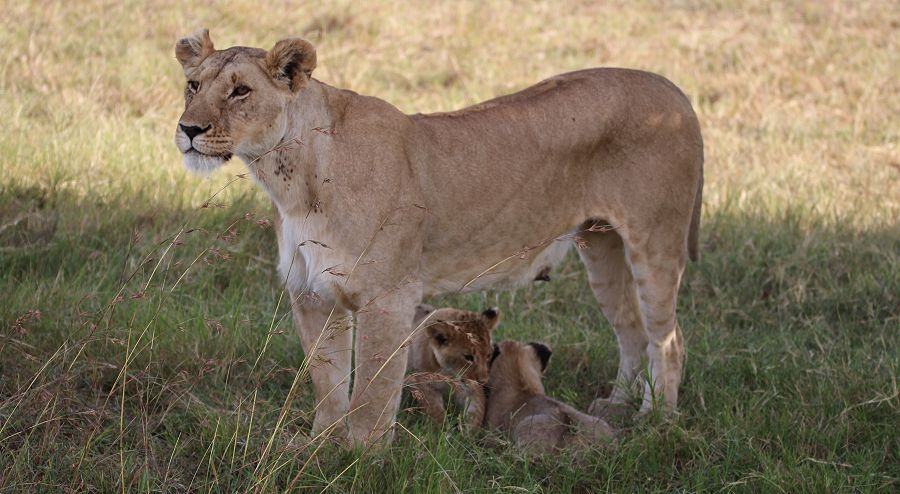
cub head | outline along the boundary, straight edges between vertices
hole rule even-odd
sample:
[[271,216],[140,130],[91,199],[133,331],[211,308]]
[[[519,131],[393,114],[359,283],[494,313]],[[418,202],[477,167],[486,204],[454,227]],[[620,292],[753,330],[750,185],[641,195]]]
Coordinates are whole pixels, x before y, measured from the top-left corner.
[[494,389],[504,389],[522,391],[533,394],[544,394],[542,377],[553,351],[548,346],[542,343],[533,342],[526,344],[511,340],[506,340],[494,345],[491,360],[489,376],[489,388]]
[[209,172],[222,165],[236,154],[246,161],[250,161],[277,146],[285,136],[288,124],[287,106],[297,98],[309,81],[316,64],[316,52],[311,44],[299,38],[279,40],[269,52],[258,48],[234,47],[223,50],[215,50],[208,30],[204,29],[177,41],[175,48],[176,58],[182,65],[186,79],[185,94],[185,109],[176,128],[175,141],[183,156],[186,167],[197,172]]
[[483,383],[487,381],[490,357],[492,352],[491,334],[498,324],[501,316],[497,308],[491,308],[479,313],[449,308],[444,308],[435,310],[427,306],[420,306],[417,310],[415,328],[422,324],[422,329],[427,339],[427,347],[445,374],[464,377]]

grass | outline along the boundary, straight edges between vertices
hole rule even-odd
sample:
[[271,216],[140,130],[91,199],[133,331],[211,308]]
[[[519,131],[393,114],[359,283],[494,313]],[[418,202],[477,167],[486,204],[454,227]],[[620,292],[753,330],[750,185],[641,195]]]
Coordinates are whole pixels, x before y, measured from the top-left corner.
[[[371,492],[527,491],[532,492],[662,491],[832,492],[897,490],[900,483],[898,369],[900,365],[900,175],[897,9],[891,2],[765,4],[728,1],[626,2],[603,5],[569,0],[528,4],[466,1],[436,4],[303,4],[266,10],[247,0],[217,7],[166,2],[3,2],[0,65],[0,352],[0,492],[116,491],[204,492],[325,490]],[[408,112],[452,109],[525,86],[558,72],[597,65],[638,67],[665,74],[690,95],[703,125],[707,154],[701,261],[687,267],[678,307],[689,351],[678,420],[631,423],[618,450],[526,459],[494,432],[470,437],[431,425],[415,413],[403,412],[394,446],[384,454],[343,451],[309,440],[312,397],[301,370],[303,357],[274,269],[275,245],[268,203],[235,163],[208,180],[186,174],[171,138],[181,107],[182,76],[172,50],[175,38],[206,25],[217,45],[270,46],[281,37],[301,34],[316,43],[319,53],[318,79],[384,98]],[[431,302],[471,308],[498,305],[504,313],[499,338],[541,339],[555,348],[545,384],[551,394],[584,408],[615,379],[615,339],[594,303],[574,254],[549,282],[513,292],[447,297]]]

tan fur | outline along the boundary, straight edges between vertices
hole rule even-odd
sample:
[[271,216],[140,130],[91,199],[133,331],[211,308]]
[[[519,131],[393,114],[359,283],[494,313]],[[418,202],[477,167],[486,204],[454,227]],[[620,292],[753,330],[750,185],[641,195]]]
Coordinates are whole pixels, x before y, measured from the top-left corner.
[[[304,305],[294,313],[306,354],[317,364],[311,369],[317,396],[316,431],[331,427],[365,444],[390,431],[399,403],[414,308],[423,296],[523,284],[547,275],[573,242],[579,245],[595,294],[619,336],[621,361],[614,400],[635,380],[641,355],[646,351],[652,379],[644,391],[646,411],[659,396],[670,409],[676,405],[684,345],[675,318],[676,294],[688,252],[696,250],[703,154],[698,122],[687,99],[672,83],[654,74],[626,69],[592,69],[556,76],[527,89],[456,112],[407,116],[385,101],[329,86],[310,77],[316,60],[312,45],[296,38],[278,42],[271,51],[239,46],[216,52],[206,31],[177,42],[176,53],[188,80],[185,109],[175,136],[188,168],[209,172],[237,154],[273,200],[279,225],[279,270],[295,303]],[[322,336],[328,322],[352,312],[356,319],[356,349],[348,330]],[[352,352],[357,366],[351,398],[346,395]],[[612,225],[613,231],[597,231],[600,224]]]
[[414,332],[409,352],[407,384],[412,394],[428,416],[438,422],[443,422],[446,413],[444,398],[452,388],[454,397],[465,412],[467,430],[478,430],[482,425],[487,404],[483,386],[487,382],[489,361],[492,351],[491,334],[501,320],[497,309],[490,309],[481,313],[449,308],[434,310],[431,306],[419,305],[413,322]]
[[543,363],[536,350],[540,344],[523,344],[508,340],[497,344],[498,351],[491,366],[488,384],[489,394],[486,422],[487,427],[498,428],[507,432],[518,447],[531,452],[545,453],[562,448],[577,448],[600,445],[609,445],[614,435],[613,429],[602,419],[579,412],[570,406],[546,396],[541,379],[549,354],[548,352]]

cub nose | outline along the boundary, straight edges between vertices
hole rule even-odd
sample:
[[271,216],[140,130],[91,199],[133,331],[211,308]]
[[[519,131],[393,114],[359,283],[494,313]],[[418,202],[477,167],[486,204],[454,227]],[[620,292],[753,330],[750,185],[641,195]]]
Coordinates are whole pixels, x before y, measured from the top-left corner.
[[179,126],[184,133],[188,136],[191,141],[194,137],[203,133],[207,131],[211,128],[211,124],[203,128],[196,126],[186,126],[180,123]]

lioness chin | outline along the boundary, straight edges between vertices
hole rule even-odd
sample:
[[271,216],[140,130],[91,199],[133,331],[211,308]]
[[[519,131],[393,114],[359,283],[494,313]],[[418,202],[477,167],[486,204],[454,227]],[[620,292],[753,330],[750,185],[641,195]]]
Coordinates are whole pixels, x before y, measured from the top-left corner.
[[[686,258],[696,257],[702,183],[703,148],[698,121],[685,95],[666,79],[650,73],[623,69],[592,69],[555,76],[525,90],[452,113],[406,115],[380,99],[334,88],[311,77],[317,61],[313,45],[296,37],[279,41],[268,51],[240,46],[216,51],[206,29],[178,41],[174,49],[186,75],[185,108],[176,130],[176,142],[189,168],[210,172],[234,155],[241,158],[275,205],[280,271],[291,297],[294,320],[309,362],[316,399],[314,433],[326,430],[363,445],[389,435],[399,403],[415,306],[424,296],[505,286],[514,287],[546,275],[574,242],[588,271],[590,285],[619,342],[620,364],[611,402],[623,400],[646,351],[649,378],[644,388],[644,411],[659,398],[668,409],[675,406],[682,373],[683,343],[674,308]],[[355,315],[355,350],[349,321]]]

